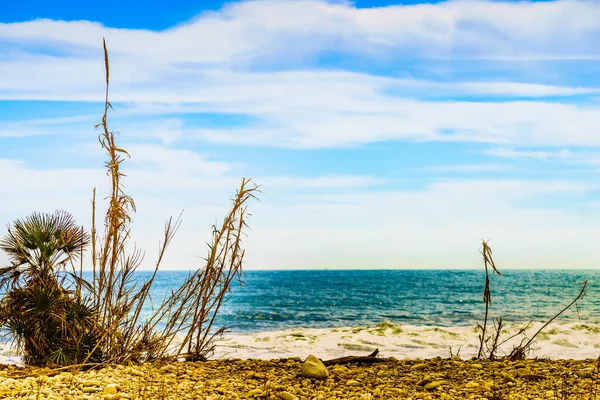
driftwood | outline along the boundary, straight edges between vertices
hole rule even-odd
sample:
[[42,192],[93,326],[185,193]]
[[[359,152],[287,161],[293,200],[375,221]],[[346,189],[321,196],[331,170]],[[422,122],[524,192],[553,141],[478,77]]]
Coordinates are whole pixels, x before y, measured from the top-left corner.
[[374,352],[366,356],[349,356],[328,360],[322,361],[325,366],[344,364],[353,363],[353,362],[369,364],[388,361],[388,359],[376,357],[379,353],[378,348]]

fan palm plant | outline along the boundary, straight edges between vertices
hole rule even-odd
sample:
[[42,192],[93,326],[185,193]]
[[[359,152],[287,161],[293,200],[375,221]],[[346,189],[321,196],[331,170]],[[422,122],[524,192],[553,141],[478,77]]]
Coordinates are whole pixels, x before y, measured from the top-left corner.
[[16,283],[20,279],[31,280],[56,278],[57,272],[65,267],[68,262],[78,258],[89,242],[89,235],[82,227],[77,225],[72,215],[64,211],[57,211],[53,214],[36,212],[22,220],[16,220],[8,231],[7,235],[0,241],[0,249],[7,253],[11,265],[0,269],[0,285]]
[[0,249],[8,254],[10,265],[0,268],[0,290],[4,293],[0,303],[0,323],[23,352],[25,361],[29,364],[69,364],[86,357],[98,339],[94,325],[94,310],[89,300],[82,296],[81,286],[86,284],[79,273],[67,271],[67,264],[78,259],[89,242],[89,236],[82,227],[77,225],[72,215],[64,211],[57,211],[51,214],[34,213],[24,219],[16,220],[9,229],[8,233],[0,242]]

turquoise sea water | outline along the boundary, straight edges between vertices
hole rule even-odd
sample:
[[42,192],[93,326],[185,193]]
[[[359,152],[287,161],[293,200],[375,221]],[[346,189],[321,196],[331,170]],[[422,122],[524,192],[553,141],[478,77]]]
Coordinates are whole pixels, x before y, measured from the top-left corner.
[[[476,355],[479,344],[477,324],[483,322],[484,306],[482,299],[485,276],[483,271],[386,270],[246,271],[243,276],[244,285],[233,284],[229,300],[221,309],[213,328],[228,326],[230,330],[217,341],[215,357],[266,358],[299,356],[304,357],[311,353],[330,358],[353,354],[368,354],[378,348],[383,356],[422,358],[441,356],[446,357],[459,351],[464,359]],[[530,356],[557,358],[596,358],[600,353],[600,271],[583,270],[543,271],[505,270],[503,276],[491,276],[492,306],[490,312],[490,331],[495,317],[503,317],[505,324],[502,337],[506,339],[533,321],[524,334],[531,338],[540,327],[576,297],[584,280],[588,280],[587,295],[545,329],[532,346]],[[156,304],[182,283],[190,272],[176,271],[160,271],[150,294]],[[0,363],[20,363],[20,356],[5,343],[0,343]],[[523,339],[518,335],[501,346],[499,354],[506,354]],[[137,272],[139,284],[150,276],[150,272]]]
[[[421,325],[445,327],[474,325],[482,320],[484,308],[482,298],[485,275],[483,271],[469,270],[317,270],[299,271],[245,271],[243,277],[245,284],[241,287],[237,284],[233,285],[231,297],[220,313],[218,323],[231,327],[231,332],[257,332],[301,327],[306,328],[331,328],[349,326],[369,326],[386,321],[397,324]],[[578,304],[579,314],[574,307],[561,316],[560,321],[574,321],[600,322],[600,271],[590,270],[561,271],[549,270],[541,271],[505,270],[502,276],[491,276],[492,299],[491,318],[501,316],[508,322],[546,321],[569,303],[579,293],[581,281],[588,280],[587,294]],[[160,299],[185,278],[188,272],[163,271],[158,274],[152,294],[154,299]]]

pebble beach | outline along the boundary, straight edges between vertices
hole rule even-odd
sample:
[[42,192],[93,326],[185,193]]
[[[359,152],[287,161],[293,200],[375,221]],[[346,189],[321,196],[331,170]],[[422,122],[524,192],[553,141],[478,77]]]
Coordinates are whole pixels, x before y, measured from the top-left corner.
[[480,399],[591,399],[598,382],[597,359],[577,360],[469,361],[458,358],[404,359],[387,358],[378,363],[363,365],[356,363],[325,366],[313,355],[304,360],[295,358],[269,360],[253,359],[236,359],[200,362],[125,366],[107,366],[101,369],[76,372],[4,365],[0,367],[0,399],[80,399],[84,400],[145,399],[227,399],[318,400],[366,399],[443,399],[447,400]]

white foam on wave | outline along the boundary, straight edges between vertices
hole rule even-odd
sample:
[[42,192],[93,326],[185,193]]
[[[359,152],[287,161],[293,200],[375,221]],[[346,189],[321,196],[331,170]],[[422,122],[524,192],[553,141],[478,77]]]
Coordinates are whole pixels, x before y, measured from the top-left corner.
[[[378,348],[382,357],[415,358],[449,357],[451,348],[454,355],[458,354],[464,359],[468,359],[476,355],[479,347],[478,331],[472,326],[445,327],[402,325],[385,322],[373,326],[318,329],[292,329],[245,334],[226,334],[216,342],[217,346],[213,359],[230,358],[256,358],[267,359],[293,357],[306,358],[310,353],[324,359],[335,358],[350,355],[366,355]],[[528,356],[555,359],[580,359],[597,358],[600,354],[600,324],[571,323],[554,323],[545,328],[535,339]],[[0,364],[21,364],[21,358],[15,349],[7,343],[0,343]],[[497,354],[500,356],[508,354],[525,336],[517,336],[503,344]],[[511,336],[527,324],[507,324],[501,336],[500,341]],[[530,338],[544,323],[534,323],[524,333]],[[489,332],[494,328],[488,326]]]
[[0,364],[7,364],[22,365],[22,359],[16,348],[15,348],[11,342],[0,342]]
[[[366,355],[378,348],[382,357],[412,358],[450,357],[450,348],[455,356],[458,351],[463,360],[477,355],[479,344],[478,332],[473,326],[449,327],[402,325],[383,323],[374,326],[324,329],[295,329],[247,334],[231,334],[224,336],[218,343],[215,358],[280,358],[297,356],[303,358],[312,353],[322,358],[333,358],[351,355]],[[578,359],[597,358],[600,354],[600,324],[580,323],[554,323],[547,327],[536,337],[528,356],[555,359]],[[506,341],[499,349],[498,356],[506,355],[525,338],[530,338],[544,323],[533,323],[525,332],[526,336],[518,336]],[[501,342],[525,327],[526,324],[507,324],[500,338]]]

